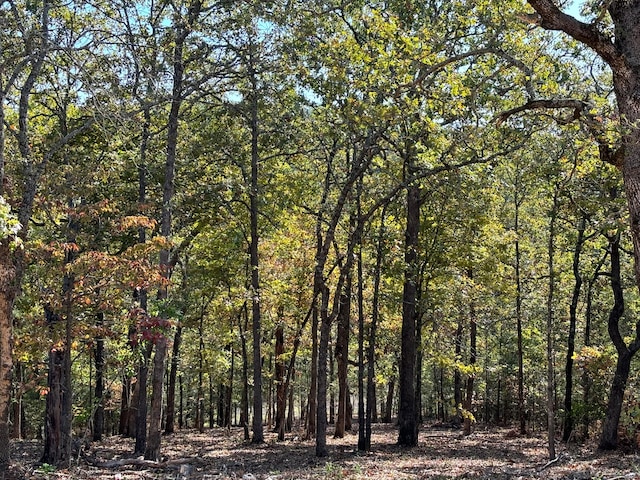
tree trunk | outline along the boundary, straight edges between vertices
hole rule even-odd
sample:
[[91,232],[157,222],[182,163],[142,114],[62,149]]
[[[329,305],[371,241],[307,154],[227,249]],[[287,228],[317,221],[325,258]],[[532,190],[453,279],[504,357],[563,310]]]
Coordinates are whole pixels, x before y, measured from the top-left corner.
[[518,383],[518,403],[519,431],[521,435],[526,435],[526,416],[524,398],[524,358],[522,324],[522,296],[521,273],[521,257],[519,237],[520,232],[519,225],[520,193],[518,177],[516,177],[516,185],[514,193],[515,212],[514,221],[515,245],[515,270],[516,292],[516,318],[517,340],[518,375],[517,379]]
[[[416,333],[416,308],[418,277],[417,251],[418,247],[418,235],[420,223],[420,188],[418,183],[414,181],[407,189],[407,201],[405,241],[405,273],[403,293],[401,341],[401,358],[399,376],[400,383],[399,387],[400,403],[398,415],[399,432],[398,439],[398,445],[410,447],[416,446],[418,442],[418,432],[417,413],[415,409],[415,391]],[[413,176],[415,168],[412,159],[408,159],[407,164],[409,179]]]
[[0,475],[7,469],[10,457],[10,439],[9,416],[11,400],[12,372],[13,363],[12,352],[13,342],[12,337],[13,315],[12,311],[17,291],[18,279],[17,270],[12,261],[9,244],[9,239],[0,239]]
[[351,284],[350,275],[347,274],[348,277],[345,286],[345,291],[340,297],[340,303],[337,321],[337,330],[335,350],[335,357],[337,361],[338,387],[338,406],[337,417],[334,438],[343,438],[346,430],[346,423],[348,396],[347,374],[348,360],[348,350],[350,327],[351,293]]
[[392,377],[389,381],[387,388],[387,393],[384,411],[384,415],[383,422],[386,423],[391,423],[392,421],[393,402],[395,393],[395,388],[396,378]]
[[365,437],[363,448],[366,451],[370,451],[371,447],[372,421],[378,421],[375,417],[376,407],[375,361],[375,352],[379,312],[380,287],[383,255],[384,251],[384,237],[386,210],[386,205],[382,210],[377,242],[376,259],[374,274],[374,285],[372,302],[371,323],[369,329],[369,343],[367,353],[367,397],[366,414]]
[[[329,345],[329,339],[331,327],[331,319],[328,313],[329,292],[326,286],[322,289],[322,295],[320,313],[320,338],[318,352],[317,402],[316,415],[316,457],[324,457],[328,455],[328,450],[326,444],[327,418],[327,364]],[[314,413],[310,411],[310,416]]]
[[[104,347],[104,339],[103,334],[100,330],[96,339],[96,343],[94,352],[96,369],[95,388],[94,396],[96,405],[95,408],[93,426],[93,441],[100,441],[104,432],[104,368],[105,364]],[[99,311],[97,319],[97,326],[102,329],[104,321],[104,314]]]
[[[472,416],[475,373],[471,372],[467,377],[466,390],[466,394],[464,406],[465,412],[463,424],[463,435],[470,435],[472,431]],[[476,311],[474,301],[471,299],[469,310],[469,327],[470,331],[469,360],[469,367],[474,368],[477,360],[477,326]],[[469,280],[473,280],[473,273],[470,268],[467,277],[468,276]]]
[[250,275],[251,279],[253,353],[253,404],[252,443],[259,444],[264,442],[263,418],[262,379],[261,326],[259,252],[258,220],[259,214],[259,193],[258,174],[260,158],[258,144],[260,134],[258,120],[258,90],[256,73],[254,69],[254,48],[253,44],[250,48],[249,73],[249,79],[252,85],[251,96],[250,128],[251,132],[251,170],[250,201],[250,249],[249,247],[251,271]]
[[[318,280],[317,270],[314,279],[314,297],[312,307],[312,315],[311,338],[312,343],[310,377],[310,385],[307,406],[308,411],[306,437],[307,440],[314,438],[316,434],[316,417],[315,413],[317,409],[317,388],[318,366],[318,337],[319,321],[318,294],[321,290],[322,280],[322,274]],[[320,242],[317,246],[317,255],[321,248]]]
[[248,391],[249,387],[248,374],[248,357],[246,336],[248,328],[248,311],[247,313],[246,302],[242,310],[242,315],[243,319],[239,321],[242,359],[242,382],[243,388],[241,398],[241,407],[240,422],[243,428],[244,434],[244,440],[247,441],[250,439],[248,419],[249,417],[249,408]]
[[59,347],[50,349],[49,355],[48,390],[46,399],[45,428],[44,451],[40,462],[52,465],[60,465],[65,459],[65,449],[64,444],[62,420],[63,386],[65,382],[64,378],[64,349]]
[[573,394],[573,366],[574,362],[573,358],[575,351],[575,342],[577,319],[577,312],[580,293],[583,281],[580,272],[580,257],[584,241],[584,236],[586,225],[586,219],[583,217],[580,221],[577,232],[578,234],[574,250],[572,269],[574,277],[574,285],[572,297],[569,310],[570,314],[569,321],[569,330],[567,340],[567,352],[565,366],[565,390],[564,407],[565,413],[563,435],[563,441],[568,442],[572,435],[574,428],[574,421],[572,396]]
[[286,403],[285,366],[283,357],[284,353],[284,324],[282,318],[275,329],[275,371],[276,393],[276,418],[274,431],[279,432],[284,430]]
[[132,396],[132,405],[134,405],[133,418],[135,421],[133,428],[135,435],[135,447],[134,454],[141,455],[145,454],[147,443],[147,413],[148,409],[147,402],[147,390],[149,363],[153,347],[152,343],[148,341],[142,350],[142,356],[138,370],[138,376],[135,385],[135,389]]
[[640,343],[637,338],[638,332],[636,330],[636,338],[631,347],[627,347],[619,330],[619,322],[624,312],[624,300],[620,269],[620,234],[609,237],[611,265],[611,286],[614,297],[614,305],[609,315],[608,322],[608,328],[609,334],[616,348],[618,355],[615,372],[609,395],[608,404],[599,445],[599,449],[606,450],[616,449],[618,441],[618,428],[626,384],[629,376],[632,357],[640,347]]
[[[366,427],[367,423],[371,425],[366,409],[365,384],[365,361],[366,357],[365,346],[365,324],[364,301],[364,291],[363,254],[362,241],[358,248],[357,269],[358,288],[357,292],[358,312],[358,415],[358,450],[365,452],[369,450],[367,443]],[[358,200],[358,217],[361,217],[360,204],[360,200]],[[360,198],[360,190],[359,192],[358,199]]]
[[547,425],[548,455],[550,461],[556,458],[555,439],[555,400],[554,345],[553,338],[554,310],[555,290],[556,286],[554,257],[555,249],[556,223],[559,205],[559,187],[555,187],[549,227],[548,254],[548,264],[549,282],[547,304],[546,338],[547,348],[547,402],[546,406],[547,414]]
[[160,461],[161,434],[162,406],[163,400],[163,386],[165,370],[165,362],[167,350],[167,338],[162,334],[157,340],[153,364],[152,391],[151,405],[149,417],[149,431],[147,443],[144,455],[145,460]]
[[175,398],[177,374],[179,363],[179,359],[182,336],[182,325],[179,324],[176,329],[172,350],[171,365],[169,375],[167,393],[167,401],[165,427],[165,434],[170,434],[174,433],[175,413]]
[[[462,404],[462,378],[459,367],[455,367],[454,374],[454,402],[457,416],[460,417]],[[462,362],[462,349],[464,325],[462,317],[460,317],[457,325],[455,337],[455,362]],[[458,418],[459,422],[461,422],[462,418]]]

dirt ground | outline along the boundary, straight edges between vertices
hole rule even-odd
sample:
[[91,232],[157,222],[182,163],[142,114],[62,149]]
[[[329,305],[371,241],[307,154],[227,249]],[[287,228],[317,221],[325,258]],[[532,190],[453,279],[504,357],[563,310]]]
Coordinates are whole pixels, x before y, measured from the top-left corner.
[[317,479],[342,480],[487,479],[507,480],[544,479],[580,480],[593,479],[605,480],[640,479],[640,454],[631,451],[597,452],[595,444],[577,445],[557,444],[558,458],[554,463],[548,463],[545,437],[533,435],[524,437],[511,435],[507,429],[476,430],[471,436],[464,437],[456,430],[425,427],[420,431],[420,445],[412,450],[395,446],[397,432],[391,425],[375,425],[371,453],[357,453],[357,433],[350,433],[343,439],[328,438],[329,456],[321,459],[314,457],[314,441],[304,441],[301,434],[289,434],[285,442],[277,442],[275,434],[267,433],[265,444],[256,446],[244,442],[241,429],[224,430],[220,429],[209,430],[202,434],[192,430],[184,431],[163,438],[163,453],[165,457],[160,464],[132,458],[133,441],[116,436],[92,444],[85,449],[71,468],[63,470],[37,464],[42,445],[31,441],[16,442],[13,449],[13,461],[8,479],[59,479],[126,480],[149,479],[193,480],[243,479],[248,480],[290,480]]

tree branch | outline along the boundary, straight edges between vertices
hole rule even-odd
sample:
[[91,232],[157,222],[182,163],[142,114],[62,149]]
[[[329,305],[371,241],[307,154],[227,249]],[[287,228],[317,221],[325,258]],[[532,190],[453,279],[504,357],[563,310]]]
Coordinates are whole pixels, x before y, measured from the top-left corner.
[[624,58],[617,49],[610,37],[599,30],[597,23],[585,23],[578,20],[572,16],[564,13],[550,0],[528,0],[528,3],[536,10],[537,15],[526,15],[526,21],[538,25],[547,30],[561,31],[590,47],[615,71],[628,70],[628,66]]

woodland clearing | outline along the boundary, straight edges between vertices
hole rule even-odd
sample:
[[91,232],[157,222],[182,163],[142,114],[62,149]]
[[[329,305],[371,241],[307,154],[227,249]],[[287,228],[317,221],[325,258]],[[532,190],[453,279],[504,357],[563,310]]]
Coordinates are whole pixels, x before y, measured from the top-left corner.
[[548,463],[544,431],[524,437],[513,435],[514,431],[502,428],[478,429],[470,436],[462,436],[461,431],[425,426],[420,433],[420,442],[416,448],[408,449],[396,445],[397,431],[392,425],[374,425],[372,453],[357,453],[357,429],[341,439],[328,438],[329,457],[317,458],[314,454],[314,441],[303,440],[303,432],[289,434],[285,442],[276,442],[276,434],[266,433],[264,445],[253,445],[244,441],[241,428],[207,430],[203,433],[193,430],[183,430],[163,438],[163,461],[158,463],[132,458],[133,440],[115,436],[90,444],[79,456],[70,469],[57,469],[37,463],[42,444],[36,440],[15,442],[9,479],[59,479],[130,480],[145,479],[200,480],[237,479],[274,480],[319,479],[338,480],[497,479],[617,480],[640,479],[640,453],[626,447],[612,452],[599,452],[595,441],[580,444],[559,444],[557,461]]

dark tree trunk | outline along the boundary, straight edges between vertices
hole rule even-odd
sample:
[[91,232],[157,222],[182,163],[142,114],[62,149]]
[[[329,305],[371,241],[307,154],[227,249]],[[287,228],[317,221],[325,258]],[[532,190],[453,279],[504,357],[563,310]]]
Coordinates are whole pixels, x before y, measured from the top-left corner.
[[347,406],[349,389],[347,384],[348,350],[350,327],[351,295],[351,283],[350,275],[347,273],[348,277],[345,286],[345,291],[340,297],[340,301],[339,311],[337,319],[337,330],[335,350],[335,357],[337,362],[338,384],[338,403],[337,418],[334,437],[343,439],[346,429]]
[[[319,319],[318,297],[321,290],[322,281],[322,275],[320,272],[320,279],[316,271],[314,278],[314,296],[312,310],[311,343],[312,343],[310,377],[310,385],[307,406],[308,413],[307,416],[307,421],[306,440],[314,438],[316,434],[316,417],[315,413],[317,409],[317,388],[318,366],[318,341]],[[321,237],[318,241],[316,256],[318,255],[321,249]],[[320,228],[319,221],[317,228]]]
[[575,342],[577,319],[577,312],[581,288],[583,281],[580,272],[580,257],[584,241],[584,236],[586,223],[586,219],[582,217],[578,229],[578,234],[574,250],[572,269],[574,277],[574,285],[572,297],[569,310],[570,314],[569,319],[569,330],[567,340],[567,352],[565,366],[565,390],[564,407],[565,413],[563,435],[563,441],[568,442],[573,434],[574,426],[573,402],[572,398],[573,394],[573,370],[575,347]]
[[328,451],[326,443],[327,419],[327,363],[329,347],[329,339],[331,327],[331,319],[328,313],[329,292],[327,287],[323,287],[320,312],[320,338],[318,352],[318,368],[317,391],[316,426],[317,431],[316,438],[316,457],[324,457],[328,455]]
[[[96,339],[96,343],[94,352],[96,369],[95,388],[94,396],[96,405],[95,408],[93,426],[93,441],[100,441],[104,432],[104,368],[105,364],[104,349],[104,337],[100,330]],[[97,327],[101,330],[104,322],[104,315],[101,311],[97,317]]]
[[369,343],[367,353],[367,397],[365,430],[364,435],[363,450],[370,451],[371,447],[372,421],[377,421],[376,414],[376,396],[375,373],[375,351],[379,312],[380,286],[383,256],[384,250],[384,239],[386,207],[384,207],[381,214],[380,227],[377,242],[376,261],[374,273],[374,285],[372,303],[371,322],[369,330]]
[[[474,385],[475,375],[472,371],[467,377],[466,390],[466,394],[464,408],[465,409],[463,433],[465,435],[470,435],[472,431],[472,420]],[[475,365],[477,360],[477,326],[476,311],[474,302],[471,300],[469,308],[469,337],[470,341],[469,348],[469,364],[472,369]],[[467,276],[471,281],[473,278],[473,271],[470,269]]]
[[204,433],[204,352],[204,326],[203,324],[205,309],[204,305],[202,306],[198,327],[199,346],[198,351],[198,384],[196,400],[196,427],[200,433]]
[[[42,462],[58,466],[68,466],[71,459],[72,431],[71,347],[72,343],[73,303],[73,295],[74,279],[72,275],[66,273],[63,278],[64,337],[52,346],[50,353],[50,367],[54,373],[48,377],[48,391],[45,412],[45,441]],[[79,226],[76,220],[72,218],[68,223],[67,241],[69,245],[74,244]],[[55,324],[62,319],[46,305],[45,315],[52,332]],[[74,248],[67,248],[65,252],[65,265],[71,264],[74,259]]]
[[130,404],[131,398],[131,377],[127,374],[122,375],[122,385],[121,396],[120,413],[118,433],[123,436],[132,436],[129,430]]
[[[329,380],[328,378],[329,386],[329,424],[335,424],[336,411],[335,404],[335,388],[334,384],[335,376],[335,356],[331,355],[329,357]],[[332,338],[329,341],[329,349],[332,345]]]
[[182,339],[182,325],[179,324],[174,335],[174,339],[172,349],[171,365],[169,375],[167,393],[166,420],[165,421],[165,434],[174,434],[175,412],[176,383],[179,364],[179,358]]
[[[365,346],[365,324],[364,301],[364,279],[363,266],[362,243],[360,243],[358,251],[357,266],[357,276],[358,288],[357,292],[358,312],[358,413],[358,451],[368,451],[366,429],[367,422],[371,426],[366,410],[365,385],[365,361],[366,357]],[[360,201],[358,200],[358,217],[361,217],[360,205]],[[361,198],[359,193],[358,198]]]
[[25,428],[23,421],[24,413],[22,388],[23,378],[23,373],[22,364],[19,362],[15,362],[15,371],[14,376],[17,380],[18,386],[17,384],[13,390],[13,405],[11,418],[13,426],[11,436],[14,439],[20,440],[23,439],[23,432]]
[[41,462],[53,465],[59,465],[66,459],[65,454],[66,450],[64,444],[66,440],[63,438],[62,415],[62,403],[64,384],[66,382],[64,378],[64,349],[60,348],[52,348],[49,353],[48,391],[46,401],[44,452],[41,458]]
[[178,379],[179,383],[179,398],[178,421],[178,427],[181,431],[184,426],[184,394],[183,377],[181,374]]
[[[462,405],[462,379],[459,368],[455,368],[454,373],[454,400],[456,411],[458,412]],[[459,318],[455,336],[455,361],[459,363],[462,359],[462,348],[464,327],[462,318]]]
[[522,323],[522,296],[521,273],[521,260],[520,243],[518,237],[520,233],[519,226],[520,193],[518,177],[514,193],[515,209],[514,229],[515,237],[515,270],[516,292],[516,318],[517,340],[518,376],[518,402],[519,430],[521,435],[526,434],[526,417],[524,397],[524,357]]
[[[223,420],[223,426],[230,429],[232,425],[231,409],[232,405],[233,391],[233,382],[235,367],[235,353],[232,345],[229,345],[229,349],[231,358],[231,363],[229,373],[228,385],[225,389],[224,405]],[[213,426],[213,420],[211,420],[211,426]]]
[[239,322],[241,344],[242,362],[242,384],[243,386],[241,400],[241,407],[240,422],[243,428],[244,434],[244,440],[247,441],[250,439],[249,426],[249,410],[249,398],[248,391],[249,387],[248,374],[248,357],[246,335],[248,328],[248,311],[247,313],[246,302],[242,310],[242,318]]
[[605,419],[599,444],[599,448],[605,450],[616,449],[618,442],[618,428],[625,390],[630,371],[631,360],[640,347],[639,330],[637,324],[636,337],[628,348],[619,330],[619,322],[624,312],[624,300],[620,269],[620,234],[609,237],[611,265],[611,286],[614,297],[614,305],[609,315],[608,322],[608,329],[609,335],[616,348],[618,357],[613,381],[611,386]]
[[151,405],[149,419],[149,430],[148,439],[144,455],[145,460],[160,461],[161,431],[163,386],[165,369],[165,363],[167,347],[167,340],[165,336],[160,336],[156,344],[153,366]]
[[554,258],[555,248],[556,224],[559,206],[560,187],[556,187],[554,192],[552,209],[550,215],[549,235],[548,246],[548,265],[549,283],[547,303],[546,341],[547,351],[547,399],[546,399],[548,455],[550,461],[556,458],[555,439],[555,384],[553,327],[555,316],[553,305],[555,298],[556,279]]
[[132,405],[134,405],[133,418],[135,421],[133,429],[135,433],[135,448],[134,453],[138,455],[144,455],[147,444],[147,413],[148,409],[147,400],[147,390],[149,363],[151,357],[153,346],[152,342],[146,342],[142,349],[142,356],[138,370],[138,376],[136,381],[132,398]]
[[284,429],[286,406],[286,388],[285,379],[284,346],[284,325],[282,321],[280,321],[277,326],[275,332],[275,371],[276,393],[276,418],[274,431],[278,432]]
[[393,403],[395,392],[396,377],[392,377],[389,381],[387,388],[387,393],[384,411],[383,423],[391,423],[392,421]]
[[[419,247],[418,242],[418,235],[420,223],[420,188],[418,183],[414,181],[407,189],[407,203],[405,241],[405,273],[403,295],[401,346],[401,356],[399,376],[400,383],[399,388],[400,402],[398,416],[399,431],[398,440],[399,445],[410,447],[416,446],[418,442],[418,431],[417,414],[415,406],[415,391],[416,333],[416,327],[418,271],[417,252]],[[409,179],[413,176],[415,168],[410,158],[407,163]]]

